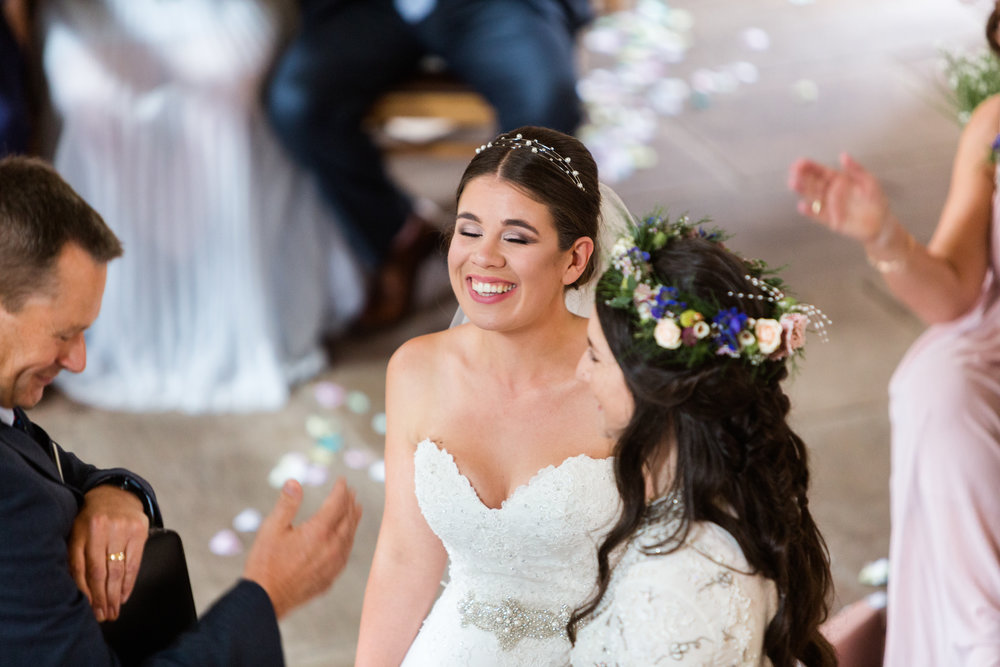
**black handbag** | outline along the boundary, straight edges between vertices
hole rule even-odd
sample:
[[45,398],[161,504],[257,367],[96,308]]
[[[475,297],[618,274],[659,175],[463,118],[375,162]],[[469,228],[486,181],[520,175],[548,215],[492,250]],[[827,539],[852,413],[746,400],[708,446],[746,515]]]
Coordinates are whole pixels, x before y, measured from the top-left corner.
[[145,548],[133,591],[127,602],[123,604],[118,619],[101,624],[105,640],[115,652],[124,666],[137,665],[150,655],[167,647],[183,632],[196,622],[197,616],[182,543],[178,534],[170,529],[151,529]]

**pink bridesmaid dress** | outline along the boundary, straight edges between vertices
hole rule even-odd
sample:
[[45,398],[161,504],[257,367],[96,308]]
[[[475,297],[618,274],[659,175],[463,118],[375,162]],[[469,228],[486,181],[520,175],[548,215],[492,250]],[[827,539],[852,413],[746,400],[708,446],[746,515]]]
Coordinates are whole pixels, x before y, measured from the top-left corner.
[[885,666],[1000,665],[1000,275],[1000,197],[995,190],[990,243],[990,264],[979,300],[969,313],[951,322],[931,326],[906,353],[889,386],[892,435],[890,575],[888,589],[888,627]]

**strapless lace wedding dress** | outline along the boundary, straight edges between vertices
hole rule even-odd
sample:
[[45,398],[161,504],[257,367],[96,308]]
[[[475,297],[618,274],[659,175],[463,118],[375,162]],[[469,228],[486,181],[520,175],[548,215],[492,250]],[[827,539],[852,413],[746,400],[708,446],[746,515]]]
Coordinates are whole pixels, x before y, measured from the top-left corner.
[[497,510],[485,506],[450,454],[428,439],[418,444],[415,454],[415,493],[422,512],[432,530],[440,537],[449,555],[449,582],[430,612],[404,660],[404,666],[568,665],[570,645],[564,629],[571,612],[593,592],[596,578],[596,547],[617,516],[619,502],[611,459],[594,459],[582,454],[541,470],[527,483],[517,488]]

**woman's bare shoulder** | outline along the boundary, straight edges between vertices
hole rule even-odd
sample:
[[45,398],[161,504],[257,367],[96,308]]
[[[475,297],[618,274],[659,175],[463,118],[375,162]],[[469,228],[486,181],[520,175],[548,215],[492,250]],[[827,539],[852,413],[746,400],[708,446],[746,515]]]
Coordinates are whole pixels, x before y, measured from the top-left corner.
[[429,371],[439,374],[454,358],[463,338],[462,333],[458,327],[415,337],[405,342],[394,352],[389,361],[387,372],[387,382],[399,381],[406,382],[416,378],[427,380]]
[[1000,131],[1000,94],[995,94],[981,102],[973,111],[962,134],[979,137],[984,137],[991,141]]

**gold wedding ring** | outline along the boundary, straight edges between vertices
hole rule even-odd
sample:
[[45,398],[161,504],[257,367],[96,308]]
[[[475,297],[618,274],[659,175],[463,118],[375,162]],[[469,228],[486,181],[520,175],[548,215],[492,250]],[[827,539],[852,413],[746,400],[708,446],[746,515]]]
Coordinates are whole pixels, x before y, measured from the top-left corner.
[[814,199],[811,205],[811,210],[814,215],[819,215],[822,209],[822,201],[819,199]]
[[125,561],[125,552],[118,552],[116,553],[108,553],[108,560],[113,562],[116,561]]

